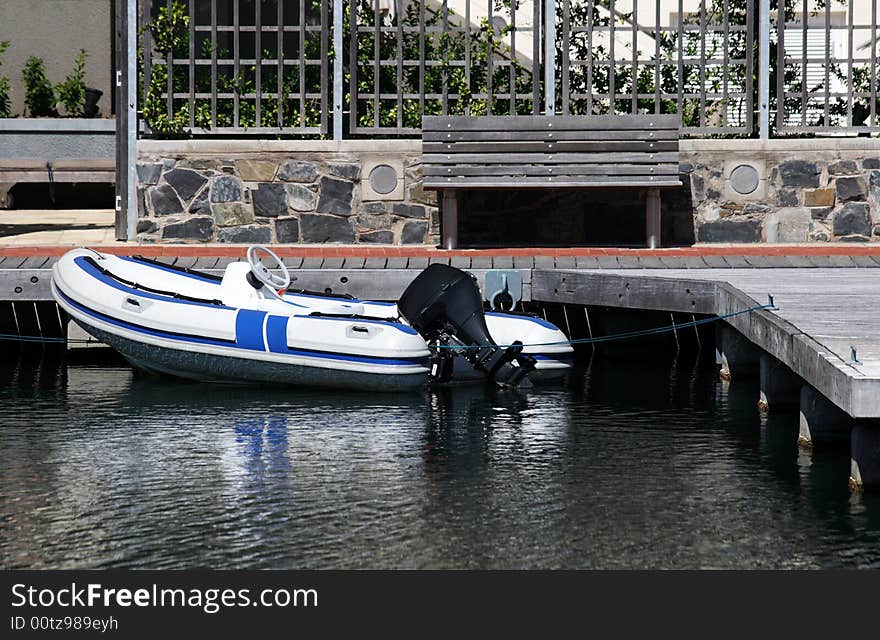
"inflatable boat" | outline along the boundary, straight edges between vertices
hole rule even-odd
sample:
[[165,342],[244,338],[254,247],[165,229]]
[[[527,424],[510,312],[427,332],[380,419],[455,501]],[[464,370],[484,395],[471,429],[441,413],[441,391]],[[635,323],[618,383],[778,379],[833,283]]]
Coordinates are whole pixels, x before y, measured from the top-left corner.
[[[481,295],[471,274],[443,265],[431,265],[414,280],[397,303],[366,301],[291,289],[292,277],[282,261],[265,247],[253,246],[247,250],[247,260],[228,264],[222,276],[176,267],[139,256],[118,256],[81,248],[68,252],[53,266],[52,293],[59,306],[87,332],[119,351],[133,366],[154,373],[206,381],[236,381],[379,390],[399,390],[436,382],[490,378],[504,386],[517,386],[528,378],[557,375],[569,369],[572,349],[560,329],[542,319],[531,316],[483,312]],[[270,271],[261,255],[272,259],[274,266]]]

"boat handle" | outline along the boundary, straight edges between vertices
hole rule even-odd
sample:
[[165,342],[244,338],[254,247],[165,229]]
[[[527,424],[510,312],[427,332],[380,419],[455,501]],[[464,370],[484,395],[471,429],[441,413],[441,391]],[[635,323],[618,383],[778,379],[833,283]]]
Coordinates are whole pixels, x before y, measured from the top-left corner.
[[140,312],[143,310],[141,303],[138,299],[131,297],[126,297],[123,303],[122,307],[133,311]]

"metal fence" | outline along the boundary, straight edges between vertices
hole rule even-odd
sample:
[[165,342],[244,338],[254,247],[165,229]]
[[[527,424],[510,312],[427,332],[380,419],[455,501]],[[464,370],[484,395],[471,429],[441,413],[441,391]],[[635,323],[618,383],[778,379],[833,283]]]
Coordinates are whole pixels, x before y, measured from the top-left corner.
[[684,135],[754,135],[761,121],[763,135],[856,134],[880,131],[878,92],[878,0],[176,0],[141,0],[142,50],[152,53],[143,57],[142,116],[152,133],[206,135],[323,135],[333,130],[336,137],[419,135],[422,115],[466,114],[470,115],[678,113]]

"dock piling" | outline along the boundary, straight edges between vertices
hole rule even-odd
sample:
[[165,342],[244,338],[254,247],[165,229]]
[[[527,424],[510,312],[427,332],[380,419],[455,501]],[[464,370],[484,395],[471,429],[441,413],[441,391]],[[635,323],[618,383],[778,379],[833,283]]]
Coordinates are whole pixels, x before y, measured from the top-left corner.
[[736,330],[727,325],[721,325],[718,330],[718,336],[719,350],[721,357],[721,370],[720,374],[723,379],[729,380],[735,377],[753,377],[759,374],[759,365],[761,353],[761,349],[755,345]]
[[795,407],[799,405],[801,388],[803,383],[800,377],[795,374],[784,364],[769,354],[764,353],[760,355],[759,366],[760,394],[758,403],[759,409],[763,411],[785,407]]
[[848,441],[853,426],[856,421],[811,387],[804,384],[800,392],[800,400],[799,431],[798,444],[802,447],[808,448],[817,445],[841,444]]
[[851,460],[850,485],[851,489],[859,491],[869,488],[880,488],[880,421],[856,421],[851,434]]

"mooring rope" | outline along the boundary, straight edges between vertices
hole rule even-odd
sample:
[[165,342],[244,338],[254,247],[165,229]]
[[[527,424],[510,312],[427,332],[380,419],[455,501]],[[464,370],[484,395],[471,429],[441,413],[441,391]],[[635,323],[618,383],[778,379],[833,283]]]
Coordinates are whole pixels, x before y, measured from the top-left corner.
[[[770,303],[752,307],[742,310],[680,324],[676,322],[672,325],[609,335],[569,340],[539,343],[518,344],[520,343],[493,345],[493,348],[532,347],[558,346],[567,345],[588,344],[613,341],[665,333],[716,322],[725,319],[761,310],[777,310],[778,308],[773,302],[771,297]],[[455,349],[464,350],[481,348],[467,345],[432,345],[428,348],[435,349]]]
[[80,339],[69,339],[62,337],[32,336],[13,334],[0,334],[0,340],[20,342],[37,343],[64,344],[74,343],[81,344],[96,344],[100,342],[96,340]]

